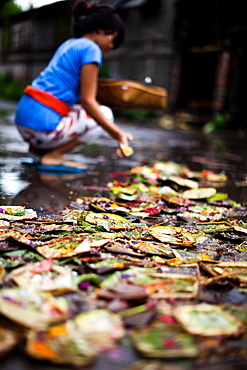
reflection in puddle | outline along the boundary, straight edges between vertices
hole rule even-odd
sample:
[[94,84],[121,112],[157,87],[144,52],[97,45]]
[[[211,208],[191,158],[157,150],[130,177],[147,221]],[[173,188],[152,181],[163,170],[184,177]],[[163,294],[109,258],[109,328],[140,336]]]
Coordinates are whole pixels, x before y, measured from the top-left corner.
[[1,199],[5,199],[16,196],[19,192],[25,189],[29,186],[29,182],[20,178],[20,171],[16,172],[5,172],[1,171],[0,185],[1,193]]
[[25,205],[32,208],[46,210],[63,208],[78,196],[101,196],[107,183],[112,180],[110,174],[122,172],[144,164],[152,164],[156,161],[170,161],[186,165],[193,171],[209,170],[226,174],[229,179],[228,183],[221,186],[220,191],[228,193],[229,198],[241,203],[247,203],[247,190],[246,186],[247,172],[247,165],[246,161],[247,155],[246,138],[238,137],[236,133],[219,133],[219,135],[206,135],[199,131],[193,131],[176,129],[168,130],[161,127],[152,125],[145,122],[140,126],[139,122],[124,123],[118,124],[122,129],[132,133],[135,138],[133,142],[134,156],[122,159],[118,159],[115,154],[116,142],[108,137],[99,138],[97,142],[90,144],[68,156],[68,159],[73,159],[88,165],[88,169],[81,178],[66,178],[66,176],[51,174],[47,176],[41,176],[34,167],[21,165],[21,158],[27,155],[27,144],[23,142],[13,123],[12,119],[6,120],[0,119],[0,164],[1,168],[0,187],[1,204],[7,204]]

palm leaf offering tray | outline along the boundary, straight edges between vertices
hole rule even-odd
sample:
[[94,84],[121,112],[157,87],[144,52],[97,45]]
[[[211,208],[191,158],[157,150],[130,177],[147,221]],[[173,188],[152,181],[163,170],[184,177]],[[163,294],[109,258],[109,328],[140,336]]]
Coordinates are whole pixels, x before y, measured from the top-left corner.
[[182,329],[179,325],[171,325],[160,322],[156,322],[155,324],[142,328],[138,328],[134,330],[132,334],[132,338],[135,348],[146,357],[171,358],[177,358],[196,357],[199,353],[199,349],[193,336],[188,333]]
[[1,289],[0,298],[0,313],[10,319],[28,328],[34,328],[43,327],[53,322],[63,320],[69,316],[69,309],[65,298],[56,296],[49,293],[36,293],[36,292],[21,288]]
[[201,304],[197,305],[178,305],[174,310],[174,315],[177,320],[186,328],[188,332],[193,334],[207,336],[218,336],[222,335],[231,336],[239,335],[241,331],[245,330],[241,321],[237,318],[221,309],[220,307],[216,307],[212,305],[206,304]]
[[221,232],[230,231],[234,228],[232,224],[227,222],[205,222],[203,223],[197,223],[197,228],[201,230],[205,233],[210,233]]
[[28,209],[23,206],[1,206],[0,209],[0,219],[9,220],[13,220],[11,221],[18,220],[35,219],[37,216],[37,212],[31,209]]
[[27,290],[31,286],[36,291],[60,291],[71,290],[73,287],[71,273],[70,269],[60,266],[54,264],[52,259],[45,259],[40,262],[27,264],[11,271],[9,275],[14,282],[19,286]]
[[193,235],[187,231],[183,229],[178,227],[164,226],[153,226],[149,228],[149,233],[154,237],[160,241],[164,243],[169,243],[173,245],[190,246],[194,244],[195,242]]
[[57,258],[68,257],[83,253],[89,252],[91,247],[90,245],[90,241],[88,237],[81,237],[67,236],[53,239],[37,247],[37,251],[46,258]]
[[29,332],[28,339],[26,347],[27,353],[36,358],[41,359],[48,359],[56,363],[68,363],[80,366],[91,363],[96,357],[99,351],[110,349],[114,346],[115,341],[119,340],[124,336],[125,332],[122,322],[119,316],[106,310],[102,310],[98,309],[83,313],[78,314],[73,320],[69,320],[63,323],[59,323],[51,326],[45,330],[34,330]]
[[[0,206],[0,315],[4,322],[0,321],[0,357],[7,356],[13,351],[43,361],[49,361],[60,366],[66,364],[71,367],[91,366],[107,354],[124,358],[127,344],[130,351],[134,350],[139,360],[134,369],[151,360],[163,369],[164,360],[197,359],[201,363],[212,356],[220,360],[236,357],[247,361],[247,315],[247,267],[246,256],[247,212],[244,206],[228,198],[227,194],[218,191],[227,180],[226,174],[206,171],[194,172],[186,167],[172,162],[156,162],[151,166],[145,165],[133,168],[123,173],[125,182],[120,181],[118,175],[111,174],[112,181],[106,184],[109,196],[79,197],[72,202],[69,207],[49,217],[38,216],[35,210],[19,206]],[[203,185],[207,179],[207,188]]]

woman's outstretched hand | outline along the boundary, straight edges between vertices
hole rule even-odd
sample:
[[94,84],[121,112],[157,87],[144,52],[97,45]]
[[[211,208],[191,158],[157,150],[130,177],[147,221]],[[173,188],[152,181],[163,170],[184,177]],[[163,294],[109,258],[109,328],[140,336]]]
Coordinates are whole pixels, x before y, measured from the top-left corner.
[[121,158],[128,156],[129,156],[134,153],[132,147],[129,146],[129,141],[132,141],[133,139],[133,135],[130,133],[122,132],[122,135],[120,140],[118,141],[119,145],[118,149],[116,151],[117,155]]

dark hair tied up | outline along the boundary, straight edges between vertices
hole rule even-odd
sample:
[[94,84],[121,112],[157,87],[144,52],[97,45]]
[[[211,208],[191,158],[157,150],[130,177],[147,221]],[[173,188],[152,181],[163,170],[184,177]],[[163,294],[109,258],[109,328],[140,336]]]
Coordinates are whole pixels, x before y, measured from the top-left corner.
[[72,9],[72,13],[75,21],[74,28],[74,32],[76,37],[81,37],[87,34],[98,30],[102,30],[107,34],[112,34],[118,31],[118,35],[114,41],[114,49],[120,46],[123,42],[125,34],[124,25],[122,20],[116,12],[114,8],[109,5],[105,4],[100,4],[94,3],[89,5],[83,0],[78,0],[74,5]]
[[93,12],[93,5],[89,5],[83,0],[79,0],[73,5],[72,10],[72,12],[75,22],[78,22],[81,18],[90,14]]

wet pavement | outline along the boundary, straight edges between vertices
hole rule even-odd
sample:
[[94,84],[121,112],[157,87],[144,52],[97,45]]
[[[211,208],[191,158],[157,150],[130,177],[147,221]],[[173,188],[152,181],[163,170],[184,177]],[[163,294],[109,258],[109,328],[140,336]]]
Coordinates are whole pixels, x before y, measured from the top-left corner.
[[28,156],[28,146],[22,140],[13,123],[15,105],[1,101],[0,110],[4,109],[8,111],[8,115],[0,120],[0,166],[1,170],[0,187],[1,205],[24,205],[40,211],[51,212],[58,209],[63,209],[79,196],[103,195],[105,186],[112,178],[113,173],[120,172],[145,163],[151,164],[155,161],[174,161],[181,164],[187,165],[190,169],[195,171],[204,169],[227,174],[229,180],[220,191],[229,193],[229,198],[246,205],[247,199],[246,181],[247,171],[247,134],[235,132],[222,132],[205,136],[198,128],[183,129],[177,128],[169,129],[159,126],[151,120],[147,122],[116,120],[120,127],[132,133],[135,139],[133,143],[134,155],[128,158],[120,159],[116,157],[115,150],[116,142],[110,138],[104,137],[100,138],[94,143],[78,149],[67,157],[87,164],[88,170],[81,174],[60,175],[37,172],[34,167],[20,164],[22,157]]
[[[228,193],[229,198],[247,206],[247,134],[242,132],[221,132],[217,134],[205,135],[197,128],[178,128],[167,129],[158,125],[154,122],[125,121],[122,117],[116,120],[120,127],[132,133],[135,138],[133,143],[134,155],[128,158],[118,159],[115,153],[115,141],[106,137],[99,138],[95,143],[78,149],[67,157],[87,164],[88,170],[81,174],[74,175],[39,173],[34,167],[21,164],[21,159],[28,155],[28,147],[22,140],[13,123],[15,105],[1,102],[0,110],[8,110],[7,116],[0,118],[0,189],[1,205],[23,205],[43,213],[52,213],[67,208],[77,197],[94,196],[108,196],[106,184],[113,180],[115,174],[146,163],[151,165],[156,161],[174,161],[180,164],[186,165],[193,171],[209,170],[219,173],[223,172],[227,175],[229,180],[220,187],[220,192]],[[0,369],[8,370],[31,369],[58,369],[55,365],[38,363],[32,360],[13,355],[0,363]],[[136,353],[128,353],[129,349],[121,349],[121,354],[126,354],[126,358],[120,363],[103,357],[95,364],[94,369],[101,370],[114,370],[123,369],[136,359]],[[234,359],[231,363],[216,365],[215,369],[244,369],[246,364],[234,364]],[[185,361],[180,367],[184,369],[191,369],[190,365]],[[72,367],[60,366],[58,368],[67,370]],[[202,365],[200,369],[210,368]],[[114,352],[110,355],[114,357]]]

